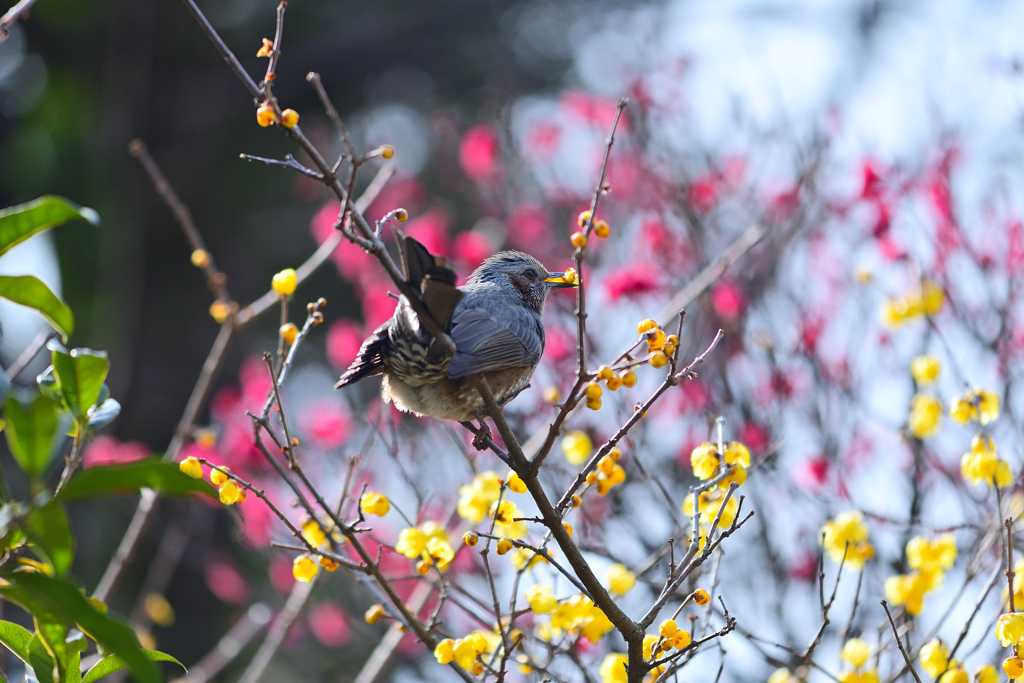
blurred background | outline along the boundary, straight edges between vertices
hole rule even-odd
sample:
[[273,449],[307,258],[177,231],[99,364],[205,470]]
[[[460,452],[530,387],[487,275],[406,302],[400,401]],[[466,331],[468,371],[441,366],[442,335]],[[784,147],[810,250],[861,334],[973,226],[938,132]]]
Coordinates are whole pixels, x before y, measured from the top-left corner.
[[[610,216],[617,235],[593,251],[603,279],[592,304],[623,325],[604,324],[594,335],[598,349],[627,346],[635,320],[649,316],[751,224],[785,227],[693,306],[689,348],[697,350],[720,325],[732,335],[716,367],[741,379],[695,383],[667,408],[668,436],[650,441],[657,462],[674,463],[707,435],[707,418],[732,407],[733,434],[761,453],[787,437],[778,468],[798,471],[809,506],[826,485],[849,496],[850,482],[828,469],[853,450],[865,458],[898,442],[899,417],[866,440],[848,421],[833,434],[790,400],[829,378],[840,386],[837,409],[856,404],[872,415],[905,408],[909,387],[869,381],[883,348],[899,369],[920,339],[899,344],[871,325],[874,305],[943,259],[941,220],[951,221],[973,260],[940,281],[962,285],[966,312],[1013,278],[1010,264],[997,277],[978,264],[1009,254],[1021,193],[1024,6],[1010,1],[917,3],[894,0],[665,2],[291,0],[275,91],[282,105],[299,111],[303,130],[331,156],[342,148],[304,75],[317,70],[360,149],[395,145],[395,175],[368,213],[375,218],[401,205],[410,211],[409,232],[456,261],[465,274],[500,247],[524,248],[556,270],[569,265],[574,218],[588,203],[617,98],[631,97],[610,170]],[[125,460],[166,447],[218,328],[208,313],[212,298],[180,229],[127,149],[130,139],[141,138],[190,210],[235,299],[244,305],[266,292],[274,272],[301,264],[329,232],[338,211],[323,187],[290,171],[239,160],[240,152],[276,158],[298,153],[278,131],[255,125],[253,102],[177,0],[41,0],[0,46],[0,207],[54,192],[100,212],[101,225],[70,224],[32,240],[0,259],[0,273],[34,273],[62,292],[77,317],[73,344],[109,351],[111,392],[123,405],[122,415],[92,451],[91,462]],[[159,646],[189,664],[203,656],[252,601],[279,610],[289,587],[289,559],[250,552],[257,523],[246,516],[242,543],[237,518],[192,506],[164,503],[112,605],[124,615],[146,609],[133,603],[169,529],[189,528],[179,570],[163,581],[177,617],[150,629]],[[367,331],[391,314],[386,281],[364,254],[344,246],[296,295],[299,303],[325,296],[328,325],[304,347],[293,399],[325,458],[357,453],[380,409],[372,386],[340,399],[328,389]],[[275,674],[345,680],[351,677],[378,636],[357,618],[367,598],[335,580],[315,617],[296,623]],[[203,419],[226,451],[233,417],[264,391],[258,355],[276,346],[276,309],[236,338]],[[274,1],[208,0],[200,6],[257,82],[266,67],[255,51],[274,32]],[[91,589],[101,574],[135,505],[126,499],[82,508],[75,521],[81,538],[76,576]],[[564,383],[573,348],[570,300],[556,298],[551,304],[547,360],[517,409],[524,430],[544,423],[542,389]],[[0,364],[10,365],[41,329],[42,321],[6,303],[0,307]],[[852,301],[855,267],[878,271],[877,289]],[[814,548],[814,536],[791,531],[793,572]],[[979,383],[1001,376],[995,360],[964,361]],[[823,362],[785,373],[785,354],[816,358],[820,338]],[[952,347],[1004,351],[969,334],[974,318]],[[42,357],[17,380],[27,387],[46,363]],[[360,172],[361,188],[381,166],[375,160]],[[1013,318],[1006,335],[1019,344]]]

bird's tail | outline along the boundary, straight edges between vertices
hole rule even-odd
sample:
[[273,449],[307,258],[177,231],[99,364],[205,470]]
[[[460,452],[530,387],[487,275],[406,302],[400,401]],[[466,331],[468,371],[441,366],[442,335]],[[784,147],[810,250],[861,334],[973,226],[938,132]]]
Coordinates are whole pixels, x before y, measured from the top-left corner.
[[[410,289],[419,294],[425,306],[442,330],[448,330],[455,309],[464,294],[456,288],[457,276],[453,263],[443,256],[431,254],[422,243],[395,230],[399,245],[404,273]],[[388,320],[364,341],[355,359],[336,384],[335,389],[347,386],[363,378],[383,373],[385,369],[383,355],[392,321]]]

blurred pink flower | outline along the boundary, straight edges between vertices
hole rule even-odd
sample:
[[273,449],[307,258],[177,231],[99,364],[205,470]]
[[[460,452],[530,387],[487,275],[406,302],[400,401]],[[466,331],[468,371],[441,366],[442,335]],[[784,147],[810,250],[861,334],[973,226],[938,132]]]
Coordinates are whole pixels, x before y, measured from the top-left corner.
[[459,233],[453,241],[453,252],[459,267],[459,272],[467,276],[472,271],[476,269],[485,259],[494,254],[495,250],[489,239],[483,234],[477,231],[472,230]]
[[686,201],[699,214],[705,214],[711,211],[717,202],[721,183],[721,178],[717,172],[708,172],[694,179],[686,191]]
[[[617,105],[615,100],[578,90],[573,90],[562,93],[559,99],[559,104],[563,111],[594,125],[606,132],[613,122]],[[627,113],[623,112],[618,125],[617,132],[621,133],[628,132],[630,128]]]
[[722,280],[713,287],[710,295],[712,305],[718,315],[726,321],[735,321],[741,316],[746,306],[746,296],[742,289],[734,283]]
[[548,160],[557,149],[561,141],[561,130],[556,122],[545,120],[536,123],[527,131],[525,145],[525,153],[540,160]]
[[499,144],[497,132],[490,125],[478,125],[467,130],[463,135],[460,143],[459,156],[459,163],[465,175],[475,182],[483,182],[492,179],[498,169],[498,160]]
[[615,269],[606,274],[603,279],[605,289],[611,301],[616,301],[621,298],[632,299],[638,298],[643,295],[658,291],[661,287],[660,280],[660,273],[648,263],[633,263]]
[[248,601],[250,592],[247,582],[225,556],[211,553],[206,562],[205,577],[207,585],[212,592],[221,600],[229,604],[242,604]]
[[110,465],[127,463],[139,460],[149,456],[151,451],[142,443],[135,441],[123,443],[115,437],[107,435],[102,435],[95,438],[85,446],[83,460],[83,467],[88,468],[100,465]]
[[447,231],[449,221],[448,216],[443,210],[433,209],[421,215],[411,219],[403,226],[403,231],[407,236],[412,237],[419,241],[432,253],[439,254],[446,257],[450,255]]
[[512,246],[521,249],[537,250],[550,241],[549,228],[549,223],[547,215],[539,205],[527,203],[519,206],[506,218],[506,235],[509,242]]
[[244,533],[242,540],[251,547],[256,548],[266,547],[270,544],[272,526],[277,519],[268,506],[256,496],[250,494],[244,502],[235,505],[241,511],[244,522]]
[[425,191],[419,179],[413,176],[396,176],[388,181],[365,213],[368,220],[377,221],[385,214],[397,208],[404,208],[412,215],[419,212],[425,198]]
[[388,280],[381,279],[372,285],[366,286],[361,296],[361,300],[364,323],[367,331],[373,330],[390,318],[394,312],[397,301],[388,294],[394,290],[394,285]]
[[[370,255],[360,248],[344,238],[330,256],[341,274],[346,280],[355,281],[369,267],[373,259]],[[311,231],[318,244],[322,244],[336,232],[334,226],[341,204],[335,200],[327,203],[315,216],[311,223]]]
[[814,579],[817,574],[818,566],[818,559],[816,554],[807,552],[801,554],[790,562],[788,566],[787,571],[790,577],[796,580],[803,581],[809,581]]
[[329,361],[338,369],[346,369],[355,358],[365,336],[356,323],[347,319],[339,319],[331,324],[326,335],[326,350]]
[[350,637],[351,630],[345,613],[340,606],[330,602],[323,602],[311,609],[308,615],[308,620],[311,631],[318,641],[326,647],[337,648],[346,644]]
[[302,412],[300,419],[300,425],[304,433],[312,442],[316,446],[327,449],[336,447],[345,441],[350,434],[352,423],[347,411],[343,405],[333,400],[323,400],[310,403]]
[[240,408],[258,413],[262,408],[263,404],[272,388],[272,383],[267,365],[262,358],[255,356],[250,356],[243,362],[239,372],[239,378],[241,391]]
[[770,434],[766,428],[754,422],[746,422],[743,426],[739,433],[739,441],[746,445],[751,452],[756,454],[765,450],[769,444]]
[[273,556],[269,564],[268,572],[271,583],[279,593],[286,595],[290,592],[295,582],[292,569],[292,559],[279,553]]
[[831,468],[831,462],[823,455],[817,455],[806,460],[793,471],[793,480],[796,485],[813,494],[820,493]]

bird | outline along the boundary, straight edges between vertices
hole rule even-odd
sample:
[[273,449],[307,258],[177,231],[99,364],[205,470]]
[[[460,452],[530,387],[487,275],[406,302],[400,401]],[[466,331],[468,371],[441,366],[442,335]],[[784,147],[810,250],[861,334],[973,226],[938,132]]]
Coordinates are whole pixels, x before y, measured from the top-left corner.
[[504,406],[527,387],[545,347],[545,330],[541,315],[548,295],[552,289],[575,287],[575,281],[567,281],[565,273],[548,271],[535,257],[519,251],[502,251],[486,259],[460,288],[455,285],[458,277],[453,263],[445,257],[430,253],[423,244],[395,229],[405,281],[440,328],[448,334],[456,349],[452,355],[426,328],[405,295],[399,296],[394,314],[363,342],[355,359],[334,386],[339,390],[367,377],[383,375],[381,398],[403,412],[462,422],[483,418],[485,404],[472,379],[477,372],[484,375],[499,406]]

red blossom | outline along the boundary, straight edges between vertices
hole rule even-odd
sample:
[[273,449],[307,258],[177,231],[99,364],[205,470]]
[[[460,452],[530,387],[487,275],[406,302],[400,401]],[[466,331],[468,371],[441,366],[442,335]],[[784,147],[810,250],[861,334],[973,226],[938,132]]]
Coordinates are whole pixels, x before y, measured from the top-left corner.
[[721,183],[721,177],[716,172],[710,172],[695,179],[686,189],[686,202],[699,214],[705,214],[711,211],[717,202]]
[[273,556],[269,565],[268,572],[271,583],[279,593],[286,595],[290,593],[295,583],[292,567],[292,559],[283,555],[278,554]]
[[1008,244],[1006,260],[1007,269],[1016,270],[1024,264],[1024,229],[1019,219],[1014,219],[1008,225]]
[[458,234],[453,241],[453,252],[459,268],[459,272],[468,273],[474,270],[487,258],[493,254],[495,250],[490,240],[479,231],[471,230]]
[[658,291],[661,287],[660,278],[660,273],[648,263],[635,263],[619,267],[611,271],[604,276],[603,281],[604,287],[610,299],[616,301],[621,298],[634,299],[646,294]]
[[556,151],[561,141],[561,128],[554,122],[545,120],[532,125],[526,134],[525,149],[527,154],[541,160],[549,159]]
[[244,522],[244,533],[242,540],[252,548],[264,548],[270,544],[272,528],[277,519],[266,504],[255,495],[249,494],[245,501],[235,505],[241,511]]
[[352,423],[348,412],[343,405],[333,400],[324,400],[313,402],[304,408],[300,417],[300,426],[305,434],[315,446],[326,449],[334,448],[345,442],[351,432]]
[[331,602],[323,602],[311,609],[308,616],[308,620],[311,631],[318,641],[326,647],[337,648],[346,644],[350,638],[351,630],[345,613],[341,607]]
[[412,237],[422,243],[431,253],[446,256],[450,256],[447,232],[449,221],[447,214],[441,209],[433,209],[415,218],[411,219],[405,224],[403,231],[407,236]]
[[541,207],[535,204],[526,203],[519,206],[509,215],[505,222],[507,239],[512,246],[519,249],[529,249],[536,252],[550,240],[548,216]]
[[205,578],[207,586],[219,599],[229,604],[243,604],[248,602],[250,593],[248,584],[244,578],[227,558],[217,553],[207,559],[205,570]]
[[757,423],[747,421],[742,427],[739,433],[739,439],[751,452],[756,453],[764,451],[769,445],[770,434],[765,427]]
[[347,319],[339,319],[331,324],[326,334],[326,350],[329,361],[338,369],[346,369],[355,358],[365,336],[355,322]]
[[710,296],[712,305],[718,315],[724,320],[732,322],[737,320],[743,313],[747,304],[746,296],[742,289],[734,283],[727,281],[720,281],[712,288]]
[[831,462],[823,455],[818,455],[806,460],[797,467],[793,473],[793,480],[795,484],[813,494],[820,492],[831,469]]
[[[362,273],[367,270],[373,260],[371,256],[362,249],[344,238],[331,255],[331,259],[335,264],[342,276],[347,280],[356,281]],[[336,232],[334,226],[341,204],[335,200],[327,204],[316,214],[311,223],[311,232],[318,244],[322,244]]]
[[881,198],[883,187],[883,180],[879,162],[872,159],[866,159],[861,165],[862,187],[859,197],[865,200],[876,200]]
[[459,163],[465,175],[475,182],[482,183],[492,179],[496,174],[498,167],[499,140],[496,131],[488,125],[478,125],[467,130],[463,135],[460,143],[459,156]]
[[[609,128],[614,118],[617,106],[616,101],[581,91],[576,90],[563,92],[559,99],[559,104],[563,111],[573,116],[581,119],[602,129]],[[630,129],[627,115],[625,111],[619,119],[618,132],[626,132]]]

